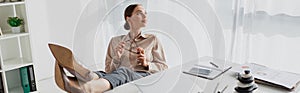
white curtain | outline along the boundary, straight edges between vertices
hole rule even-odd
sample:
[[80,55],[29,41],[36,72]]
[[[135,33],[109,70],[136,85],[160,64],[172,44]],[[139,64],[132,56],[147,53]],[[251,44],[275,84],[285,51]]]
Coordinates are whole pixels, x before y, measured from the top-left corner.
[[271,15],[272,15],[283,14],[281,13],[293,16],[300,16],[300,7],[299,3],[300,5],[300,0],[255,0],[255,9],[258,11],[264,11]]
[[235,41],[235,45],[233,53],[236,61],[240,63],[248,62],[252,62],[268,66],[269,67],[277,69],[291,72],[300,73],[300,26],[299,28],[300,22],[300,0],[236,0],[241,2],[238,4],[240,5],[238,13],[240,13],[237,24],[238,24],[237,29]]

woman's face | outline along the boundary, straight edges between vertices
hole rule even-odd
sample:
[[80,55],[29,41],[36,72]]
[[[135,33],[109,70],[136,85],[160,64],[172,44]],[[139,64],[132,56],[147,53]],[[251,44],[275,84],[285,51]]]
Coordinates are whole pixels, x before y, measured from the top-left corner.
[[143,7],[139,5],[140,6],[135,7],[134,11],[133,12],[131,17],[127,17],[128,22],[131,23],[131,27],[134,28],[138,28],[145,27],[147,22],[146,12],[144,8]]

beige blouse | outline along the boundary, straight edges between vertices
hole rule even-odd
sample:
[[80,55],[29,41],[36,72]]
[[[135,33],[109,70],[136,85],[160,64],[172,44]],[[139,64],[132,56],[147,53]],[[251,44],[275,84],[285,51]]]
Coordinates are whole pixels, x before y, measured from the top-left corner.
[[[134,41],[130,39],[129,33],[126,35],[124,35],[113,37],[110,42],[108,48],[105,64],[105,70],[108,74],[120,67],[126,67],[133,70],[134,71],[144,71],[152,73],[153,73],[169,68],[166,64],[165,56],[164,53],[163,48],[158,39],[155,35],[149,34],[140,34]],[[137,52],[136,48],[138,47],[142,47],[145,51],[145,55],[147,63],[148,61],[149,66],[145,67],[138,65],[137,58]],[[121,57],[119,59],[115,53],[115,50],[121,40],[125,42],[125,45],[123,53]]]

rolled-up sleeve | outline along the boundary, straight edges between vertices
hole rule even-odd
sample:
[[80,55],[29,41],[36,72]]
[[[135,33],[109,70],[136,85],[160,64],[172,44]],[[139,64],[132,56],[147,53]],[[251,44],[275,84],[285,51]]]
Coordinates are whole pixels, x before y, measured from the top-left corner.
[[164,53],[163,47],[157,37],[154,38],[155,42],[153,46],[152,51],[153,60],[150,63],[149,61],[149,66],[148,68],[151,73],[153,73],[167,69],[168,67],[166,63],[166,61]]

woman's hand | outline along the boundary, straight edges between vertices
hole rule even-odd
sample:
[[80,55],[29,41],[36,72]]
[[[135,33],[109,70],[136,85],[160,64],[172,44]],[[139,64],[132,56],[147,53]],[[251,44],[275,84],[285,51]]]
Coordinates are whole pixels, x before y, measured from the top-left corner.
[[148,64],[146,60],[145,54],[145,50],[143,48],[139,47],[137,49],[138,54],[137,59],[137,60],[138,65],[140,65],[144,67],[148,67]]
[[121,41],[123,42],[119,42],[118,46],[116,47],[115,52],[117,54],[117,58],[119,58],[120,59],[122,55],[124,50],[125,42]]

